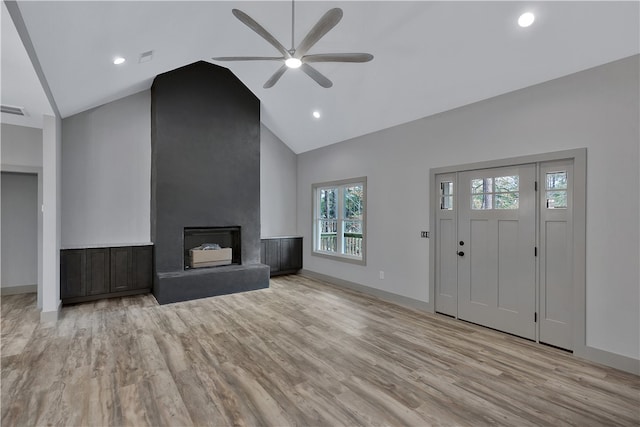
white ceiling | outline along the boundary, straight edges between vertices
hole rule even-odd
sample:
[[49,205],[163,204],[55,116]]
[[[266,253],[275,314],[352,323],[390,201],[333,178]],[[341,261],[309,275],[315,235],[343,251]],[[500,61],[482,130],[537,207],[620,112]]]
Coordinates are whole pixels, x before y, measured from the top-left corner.
[[[261,87],[279,66],[277,62],[252,62],[218,63],[231,69],[262,101],[262,122],[297,153],[303,152],[447,110],[639,53],[640,2],[500,2],[296,1],[296,44],[329,7],[342,7],[345,18],[312,48],[309,53],[366,52],[374,54],[374,61],[363,64],[317,64],[316,68],[332,80],[335,86],[324,90],[299,70],[289,70],[272,90]],[[36,52],[60,112],[65,117],[150,87],[155,75],[200,60],[218,56],[258,55],[276,56],[276,50],[230,14],[233,6],[245,11],[289,48],[291,35],[291,2],[262,1],[159,1],[122,2],[70,1],[22,1],[18,3]],[[528,29],[517,27],[516,20],[523,11],[536,12],[536,22]],[[153,61],[139,64],[138,54],[153,49]],[[112,65],[112,59],[119,54],[128,60],[121,66]],[[316,121],[310,113],[317,108],[323,117]]]

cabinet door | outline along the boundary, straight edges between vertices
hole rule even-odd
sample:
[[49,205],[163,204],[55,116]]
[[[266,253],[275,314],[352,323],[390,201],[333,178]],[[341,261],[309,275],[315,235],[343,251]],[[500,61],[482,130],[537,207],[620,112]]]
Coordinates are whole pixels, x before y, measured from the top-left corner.
[[132,289],[151,289],[153,281],[153,246],[137,246],[132,248],[133,261],[132,264]]
[[276,239],[268,239],[264,242],[266,242],[265,263],[270,266],[270,271],[272,274],[276,272],[280,271],[280,240]]
[[110,291],[109,277],[109,248],[101,248],[97,249],[86,249],[86,284],[87,290],[86,295],[95,295],[107,293]]
[[111,292],[115,292],[129,290],[131,289],[132,263],[132,247],[116,247],[114,248],[110,248],[110,265],[111,275],[110,288]]
[[285,238],[280,241],[280,268],[284,271],[290,271],[302,269],[302,238]]
[[61,267],[60,274],[61,298],[81,297],[86,295],[86,284],[85,280],[86,262],[86,254],[84,249],[76,249],[72,250],[61,250]]

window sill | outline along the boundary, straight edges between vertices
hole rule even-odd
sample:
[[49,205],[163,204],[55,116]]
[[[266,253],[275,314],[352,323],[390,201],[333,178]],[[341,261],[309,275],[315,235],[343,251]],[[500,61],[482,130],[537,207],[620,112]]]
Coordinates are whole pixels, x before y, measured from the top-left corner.
[[365,256],[360,257],[338,254],[330,252],[312,251],[311,255],[333,260],[353,264],[366,266],[366,261]]

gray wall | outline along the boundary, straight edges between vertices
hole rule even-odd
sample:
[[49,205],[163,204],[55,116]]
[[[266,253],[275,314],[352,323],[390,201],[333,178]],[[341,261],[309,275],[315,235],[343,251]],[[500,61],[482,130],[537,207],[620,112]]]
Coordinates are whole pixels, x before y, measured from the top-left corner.
[[269,237],[287,235],[294,235],[297,231],[296,223],[297,159],[297,155],[265,126],[261,124],[261,215],[262,237]]
[[31,167],[42,168],[42,129],[11,125],[2,123],[0,128],[1,138],[0,161],[3,165],[17,165],[27,167]]
[[1,247],[1,287],[5,288],[19,286],[36,285],[38,277],[38,178],[36,174],[1,172],[1,206],[2,206],[0,235],[2,236]]
[[[305,236],[304,257],[306,269],[422,301],[428,301],[428,239],[420,239],[420,230],[428,230],[429,220],[428,204],[430,188],[428,177],[430,168],[586,147],[587,151],[587,345],[636,359],[640,358],[640,273],[638,267],[640,231],[639,193],[639,55],[403,125],[298,155],[298,233]],[[356,177],[368,176],[367,227],[367,266],[361,266],[338,262],[311,255],[311,187],[313,183]],[[381,270],[385,272],[385,280],[378,279]]]
[[150,91],[144,91],[67,118],[62,120],[62,230],[61,243],[63,247],[99,244],[130,244],[150,241],[150,177],[151,153],[150,130]]

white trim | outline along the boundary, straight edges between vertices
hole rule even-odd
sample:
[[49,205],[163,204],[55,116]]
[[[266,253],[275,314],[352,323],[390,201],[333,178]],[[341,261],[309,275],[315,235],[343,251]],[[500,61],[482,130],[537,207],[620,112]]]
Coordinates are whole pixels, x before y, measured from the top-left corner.
[[425,312],[432,313],[433,309],[429,303],[389,292],[331,276],[304,269],[298,273],[302,276],[322,281],[341,288],[344,288],[378,298],[379,299],[408,308]]
[[37,284],[33,284],[31,285],[25,285],[9,286],[0,288],[0,295],[4,296],[13,295],[26,294],[33,293],[37,293]]
[[640,375],[640,360],[599,349],[593,347],[585,346],[582,350],[573,352],[575,356],[584,359],[588,361],[597,363],[620,370],[637,375]]
[[62,303],[60,300],[59,302],[56,310],[52,311],[41,311],[40,316],[40,322],[43,323],[52,322],[56,322],[58,321]]

